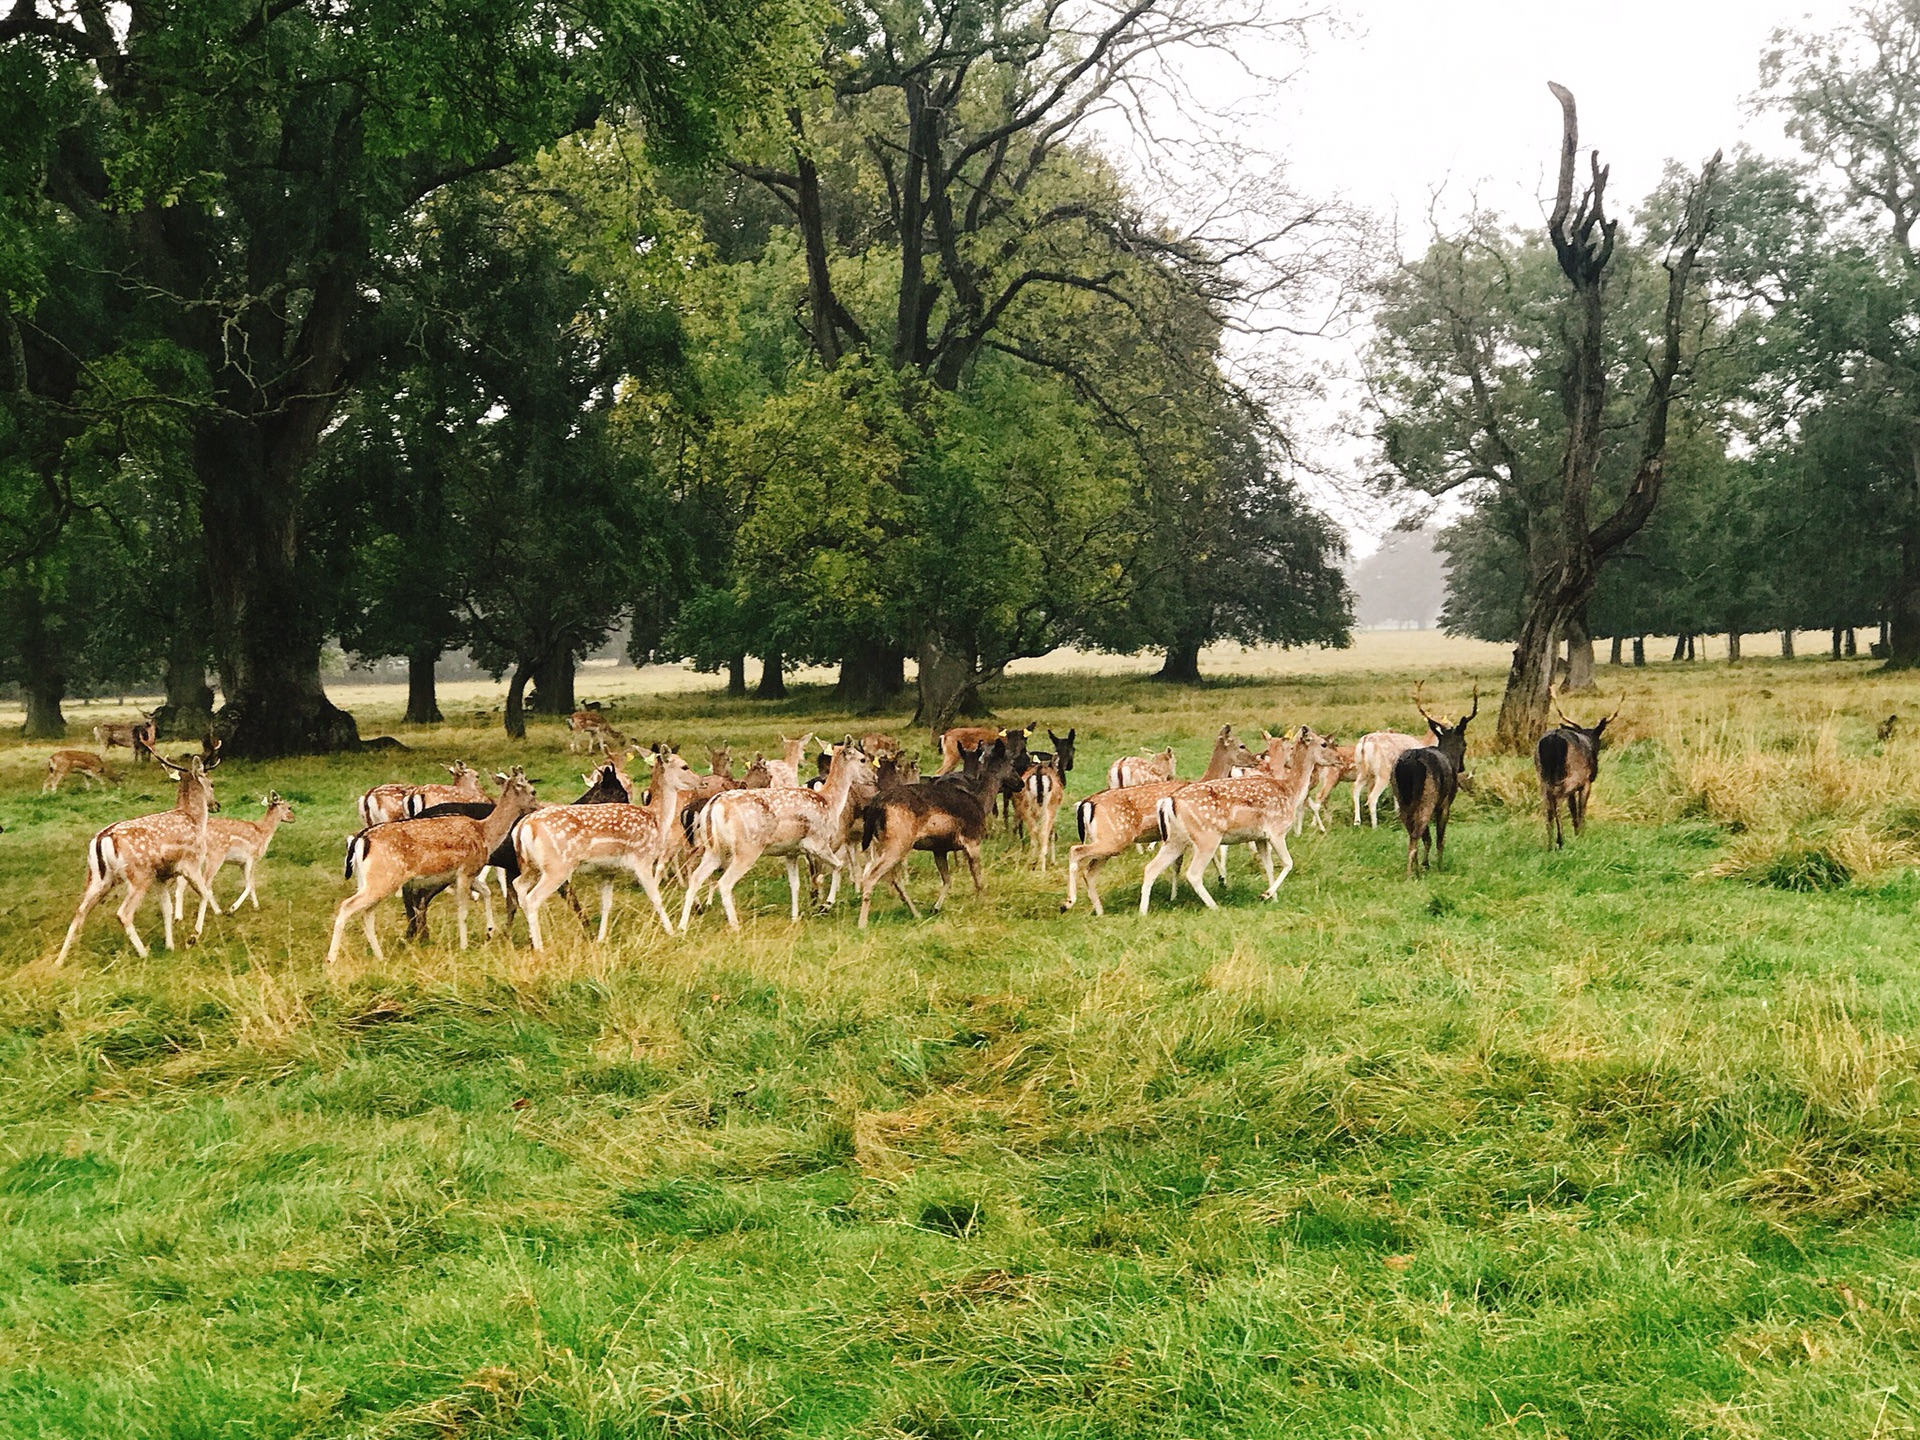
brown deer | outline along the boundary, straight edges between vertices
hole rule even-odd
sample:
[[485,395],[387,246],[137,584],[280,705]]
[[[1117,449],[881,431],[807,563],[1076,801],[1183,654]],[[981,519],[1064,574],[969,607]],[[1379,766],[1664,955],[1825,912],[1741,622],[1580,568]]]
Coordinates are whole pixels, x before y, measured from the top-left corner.
[[99,781],[116,783],[103,757],[88,751],[62,748],[48,757],[47,776],[43,788],[46,793],[57,793],[60,785],[69,774],[77,774],[86,780],[90,790]]
[[780,760],[765,760],[770,786],[781,787],[798,787],[802,783],[799,774],[799,765],[804,756],[807,745],[815,738],[811,732],[792,739],[782,735],[783,756]]
[[1170,746],[1157,753],[1121,757],[1110,766],[1107,778],[1107,789],[1114,790],[1169,781],[1177,778],[1177,759],[1174,749]]
[[[88,846],[88,883],[54,964],[62,964],[81,931],[88,913],[112,890],[124,882],[129,890],[116,915],[136,953],[143,959],[150,954],[133,923],[146,892],[160,881],[165,947],[172,950],[174,912],[163,883],[177,875],[187,879],[216,914],[222,913],[203,872],[208,814],[218,810],[208,773],[220,763],[217,755],[207,763],[194,756],[178,766],[158,755],[143,741],[142,746],[178,785],[176,804],[171,810],[118,822],[96,832]],[[201,931],[197,924],[193,938],[197,940]]]
[[[362,828],[397,821],[433,805],[450,803],[491,801],[478,772],[464,761],[457,761],[444,767],[453,779],[453,785],[417,785],[390,783],[372,787],[359,798],[358,807]],[[432,797],[411,808],[410,803],[417,797]]]
[[[1142,784],[1111,787],[1084,800],[1076,807],[1076,820],[1080,843],[1070,847],[1068,858],[1068,897],[1061,907],[1063,911],[1074,908],[1082,866],[1094,915],[1105,914],[1095,879],[1104,864],[1133,845],[1158,838],[1157,802],[1194,781],[1170,778]],[[1233,732],[1231,725],[1220,728],[1202,782],[1228,777],[1236,767],[1256,767],[1260,761]]]
[[1403,752],[1394,764],[1393,781],[1399,813],[1408,835],[1407,878],[1416,874],[1416,853],[1425,842],[1425,854],[1420,860],[1420,869],[1444,864],[1444,841],[1451,807],[1465,770],[1466,727],[1477,714],[1478,693],[1475,685],[1471,710],[1453,725],[1447,725],[1428,714],[1416,697],[1416,703],[1432,734],[1435,744]]
[[[466,914],[476,878],[519,818],[537,807],[534,791],[520,766],[495,779],[503,788],[485,820],[452,814],[373,825],[348,841],[345,877],[358,880],[358,889],[338,906],[326,961],[330,967],[340,955],[347,923],[358,914],[375,960],[385,962],[373,920],[372,907],[401,890],[408,881],[444,877],[452,881],[461,949],[468,948]],[[488,934],[494,927],[490,888],[481,888]]]
[[710,770],[710,774],[730,781],[734,780],[732,754],[730,745],[722,743],[708,747]]
[[771,855],[782,859],[789,880],[791,920],[799,921],[800,864],[803,856],[831,867],[832,879],[826,903],[830,908],[837,897],[841,871],[852,860],[845,842],[845,812],[853,789],[873,785],[874,773],[866,756],[850,739],[834,751],[826,784],[819,789],[778,786],[759,791],[737,790],[715,797],[697,817],[694,843],[705,851],[685,890],[681,924],[684,932],[708,882],[719,876],[716,884],[730,929],[741,929],[733,888],[761,857]]
[[[206,852],[203,868],[209,886],[226,864],[240,864],[245,884],[226,913],[234,913],[250,898],[256,910],[260,909],[255,886],[255,865],[264,858],[278,827],[295,819],[291,804],[272,790],[261,800],[266,813],[259,820],[248,821],[219,816],[210,817],[207,823]],[[173,900],[175,918],[183,918],[188,881],[184,875],[176,877]],[[204,923],[207,901],[203,895],[195,933]]]
[[647,805],[599,804],[544,807],[522,820],[511,833],[520,874],[513,884],[527,919],[532,946],[537,952],[545,948],[538,915],[546,900],[582,868],[602,872],[599,943],[605,944],[609,930],[613,885],[610,870],[624,870],[633,875],[652,904],[668,935],[675,929],[659,892],[658,868],[678,830],[683,795],[698,778],[688,762],[671,750],[649,756],[652,769]]
[[1357,745],[1338,745],[1329,740],[1326,747],[1330,760],[1316,769],[1313,786],[1309,793],[1306,807],[1296,821],[1296,833],[1304,829],[1306,815],[1310,813],[1316,828],[1324,834],[1327,830],[1325,806],[1333,790],[1342,782],[1358,783],[1359,773],[1356,761]]
[[1577,838],[1582,834],[1591,789],[1599,769],[1598,755],[1605,729],[1618,717],[1620,707],[1591,727],[1584,727],[1567,717],[1556,701],[1554,706],[1563,724],[1541,737],[1536,746],[1535,761],[1545,811],[1548,849],[1561,848],[1565,842],[1559,816],[1559,802],[1564,801]]
[[600,711],[591,708],[574,711],[568,719],[570,753],[576,751],[584,740],[588,753],[603,753],[622,747],[624,740]]
[[[1262,899],[1272,901],[1294,866],[1286,840],[1311,785],[1314,770],[1328,758],[1325,740],[1303,725],[1289,740],[1271,736],[1260,772],[1199,782],[1163,797],[1156,806],[1156,824],[1163,842],[1142,876],[1140,913],[1149,914],[1152,888],[1159,875],[1187,856],[1186,878],[1208,909],[1219,908],[1205,885],[1205,867],[1225,845],[1251,843],[1260,854],[1268,883]],[[1276,875],[1273,861],[1276,850],[1283,864]]]
[[133,752],[136,762],[143,763],[152,752],[150,748],[155,737],[154,715],[148,712],[139,712],[139,719],[129,722],[103,722],[94,726],[92,732],[93,739],[104,751],[116,747],[128,748]]
[[858,737],[858,743],[862,750],[876,766],[890,757],[900,757],[903,753],[903,747],[896,737],[878,732],[874,732]]
[[904,886],[901,867],[914,849],[932,852],[941,883],[933,910],[939,913],[951,889],[950,856],[957,850],[968,864],[976,896],[985,893],[979,856],[993,802],[1012,767],[1005,739],[994,740],[971,777],[942,776],[879,793],[863,812],[863,838],[870,857],[860,879],[861,903],[859,926],[866,929],[874,887],[886,879],[916,920],[920,916]]
[[1057,752],[1051,758],[1029,764],[1014,802],[1016,815],[1034,848],[1036,868],[1044,874],[1054,856],[1058,815],[1066,794],[1066,784],[1061,765],[1064,757]]
[[948,775],[962,766],[962,751],[987,751],[997,740],[1008,743],[1010,757],[1016,762],[1025,752],[1025,742],[1040,722],[1032,722],[1022,730],[987,726],[953,727],[936,737],[941,753],[941,765],[935,776]]

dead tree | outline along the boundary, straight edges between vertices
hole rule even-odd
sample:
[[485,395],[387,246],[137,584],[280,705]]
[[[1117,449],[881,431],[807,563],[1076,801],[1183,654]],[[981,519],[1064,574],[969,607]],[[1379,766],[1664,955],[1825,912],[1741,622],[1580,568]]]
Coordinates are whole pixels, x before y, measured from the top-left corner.
[[1587,186],[1575,197],[1579,139],[1575,100],[1570,90],[1551,84],[1564,118],[1556,201],[1548,222],[1549,239],[1572,292],[1561,387],[1566,429],[1553,512],[1541,518],[1558,537],[1558,564],[1531,578],[1497,727],[1497,742],[1503,750],[1525,754],[1546,725],[1556,647],[1593,592],[1604,561],[1643,527],[1658,502],[1665,471],[1668,422],[1674,388],[1683,368],[1682,324],[1695,263],[1715,218],[1709,204],[1722,157],[1716,152],[1692,187],[1663,264],[1669,279],[1660,352],[1648,360],[1649,384],[1641,415],[1639,449],[1631,480],[1619,505],[1596,522],[1590,508],[1600,466],[1607,395],[1606,277],[1617,247],[1618,220],[1608,218],[1605,206],[1609,171],[1592,152]]

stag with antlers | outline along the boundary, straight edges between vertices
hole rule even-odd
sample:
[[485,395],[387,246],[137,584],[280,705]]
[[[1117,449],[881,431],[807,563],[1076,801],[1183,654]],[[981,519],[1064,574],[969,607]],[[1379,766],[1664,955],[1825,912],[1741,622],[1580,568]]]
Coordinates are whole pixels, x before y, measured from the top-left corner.
[[1605,729],[1618,717],[1621,706],[1591,727],[1583,727],[1565,715],[1557,700],[1550,696],[1561,725],[1542,736],[1535,746],[1535,762],[1545,813],[1548,849],[1563,847],[1564,839],[1558,807],[1563,800],[1577,837],[1582,833],[1592,786],[1598,774],[1598,754]]
[[1416,697],[1415,703],[1433,736],[1434,744],[1402,753],[1393,768],[1393,783],[1401,819],[1408,835],[1407,875],[1410,879],[1416,872],[1416,856],[1424,842],[1425,852],[1419,863],[1421,869],[1444,863],[1445,834],[1452,804],[1465,770],[1466,730],[1478,711],[1478,685],[1473,690],[1472,709],[1451,726],[1430,715]]

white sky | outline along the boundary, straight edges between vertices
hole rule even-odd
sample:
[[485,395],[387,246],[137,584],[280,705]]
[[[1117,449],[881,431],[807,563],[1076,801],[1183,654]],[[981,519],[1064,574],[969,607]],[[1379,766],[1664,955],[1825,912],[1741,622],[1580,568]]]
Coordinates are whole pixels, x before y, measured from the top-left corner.
[[[1612,167],[1613,210],[1623,216],[1655,187],[1670,156],[1696,169],[1716,148],[1785,152],[1791,147],[1772,118],[1748,112],[1761,54],[1775,29],[1830,30],[1846,23],[1852,0],[1613,0],[1600,6],[1495,0],[1332,0],[1335,28],[1317,33],[1304,68],[1257,108],[1272,133],[1251,138],[1287,158],[1293,184],[1307,194],[1338,194],[1397,225],[1404,249],[1421,248],[1436,191],[1443,219],[1456,218],[1475,200],[1524,224],[1540,224],[1559,139],[1559,108],[1545,87],[1550,79],[1568,85],[1579,102],[1582,142]],[[1363,555],[1395,517],[1356,509],[1352,492],[1325,496]],[[1328,370],[1352,364],[1356,341],[1333,344]],[[1328,425],[1348,398],[1308,425]]]

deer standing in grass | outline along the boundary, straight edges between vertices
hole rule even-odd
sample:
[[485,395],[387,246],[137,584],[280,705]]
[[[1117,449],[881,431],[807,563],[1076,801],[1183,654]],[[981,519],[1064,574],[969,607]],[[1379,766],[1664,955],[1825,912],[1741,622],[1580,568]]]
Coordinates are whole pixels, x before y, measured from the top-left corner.
[[1036,868],[1044,874],[1054,856],[1058,814],[1064,801],[1066,783],[1061,767],[1061,756],[1057,753],[1046,760],[1031,763],[1021,781],[1021,787],[1015,798],[1015,811],[1019,822],[1030,838],[1035,854]]
[[[208,814],[218,810],[208,774],[220,762],[217,754],[207,763],[193,756],[178,766],[153,752],[143,741],[143,746],[179,787],[174,809],[114,823],[96,833],[88,844],[88,883],[54,964],[61,965],[80,934],[88,913],[109,893],[124,882],[129,891],[116,914],[136,954],[144,959],[150,954],[133,921],[146,892],[160,881],[165,947],[173,950],[174,913],[164,883],[177,875],[185,878],[200,894],[206,907],[222,914],[204,873]],[[193,940],[202,932],[196,923]]]
[[[248,821],[219,816],[208,818],[204,870],[209,886],[226,864],[240,864],[245,884],[227,913],[236,913],[244,901],[251,900],[256,910],[260,909],[255,886],[255,865],[264,858],[278,826],[295,818],[291,804],[272,790],[261,800],[266,813],[258,820]],[[176,877],[173,899],[175,918],[183,918],[188,879],[183,875]],[[196,934],[204,923],[208,900],[203,895],[196,923]]]
[[1563,847],[1564,837],[1559,815],[1559,803],[1564,801],[1577,838],[1582,834],[1591,789],[1599,770],[1598,756],[1604,731],[1619,714],[1619,708],[1591,727],[1584,727],[1567,717],[1556,701],[1554,706],[1563,724],[1541,737],[1536,746],[1535,761],[1545,812],[1548,849]]
[[1309,811],[1316,828],[1324,834],[1327,830],[1325,806],[1333,790],[1344,781],[1353,781],[1357,793],[1359,782],[1359,773],[1356,756],[1357,745],[1336,745],[1329,740],[1327,746],[1330,761],[1316,769],[1313,787],[1309,794],[1306,808],[1296,820],[1296,834],[1304,829],[1306,815]]
[[[508,774],[495,776],[502,789],[485,820],[462,815],[444,815],[373,825],[348,842],[345,874],[359,883],[356,892],[342,901],[336,913],[327,960],[329,966],[339,957],[347,923],[358,914],[375,960],[384,961],[371,909],[413,880],[446,878],[454,889],[461,949],[468,948],[467,913],[476,878],[519,818],[536,808],[535,792],[518,765]],[[490,888],[481,888],[488,935],[494,926]]]
[[1177,756],[1170,745],[1161,752],[1134,756],[1124,756],[1114,762],[1108,771],[1107,786],[1110,791],[1142,785],[1171,781],[1177,778]]
[[[396,821],[431,805],[465,802],[490,802],[492,798],[485,789],[477,772],[463,760],[444,767],[455,781],[452,786],[390,783],[372,787],[359,798],[358,809],[363,828]],[[416,797],[428,794],[432,796],[410,813],[408,803]]]
[[141,712],[139,718],[131,722],[102,722],[92,728],[93,741],[105,751],[117,746],[130,749],[136,761],[143,763],[147,755],[153,754],[150,747],[156,736],[153,713]]
[[770,854],[783,860],[789,882],[791,919],[799,921],[800,868],[803,855],[832,868],[827,906],[836,900],[842,870],[852,859],[845,842],[845,813],[852,790],[874,784],[873,768],[864,753],[850,739],[834,751],[826,782],[819,790],[780,786],[754,791],[741,789],[714,797],[696,819],[695,844],[705,851],[686,889],[681,924],[684,932],[706,885],[714,878],[730,929],[741,929],[733,889],[759,859]]
[[[1328,754],[1325,740],[1303,725],[1289,741],[1272,736],[1260,772],[1199,782],[1163,797],[1156,805],[1156,824],[1163,842],[1143,873],[1140,914],[1148,914],[1153,886],[1159,875],[1187,856],[1186,878],[1208,909],[1219,908],[1205,885],[1205,867],[1224,846],[1239,843],[1253,844],[1260,855],[1268,883],[1262,899],[1272,901],[1294,866],[1286,841],[1311,784],[1315,768],[1326,761]],[[1273,863],[1276,851],[1283,861],[1277,875]]]
[[588,753],[606,753],[624,746],[624,738],[599,710],[585,709],[573,712],[568,719],[570,753],[576,751],[584,740]]
[[1380,731],[1363,735],[1354,745],[1353,822],[1356,827],[1361,824],[1361,797],[1363,790],[1367,792],[1367,803],[1372,827],[1377,829],[1378,819],[1377,809],[1380,796],[1392,788],[1394,767],[1400,756],[1428,744],[1424,738],[1402,732]]
[[652,769],[648,799],[644,806],[614,804],[548,806],[519,822],[512,836],[520,873],[514,884],[535,952],[544,948],[539,909],[579,869],[602,872],[599,943],[605,944],[609,930],[613,883],[609,870],[630,872],[646,894],[667,934],[674,934],[674,926],[660,895],[658,869],[678,828],[683,796],[698,778],[683,757],[669,749],[647,757]]
[[[861,903],[859,926],[866,929],[873,889],[885,879],[917,920],[919,914],[903,884],[902,868],[911,851],[922,850],[932,853],[941,884],[933,909],[938,914],[951,890],[950,855],[959,851],[967,861],[976,896],[985,893],[979,855],[993,803],[1012,768],[1005,739],[994,740],[972,776],[942,776],[880,792],[862,814],[863,840],[870,857],[860,879]],[[978,753],[970,750],[961,759]]]
[[941,753],[941,765],[935,777],[947,775],[961,768],[964,751],[987,752],[996,741],[1006,741],[1011,759],[1015,764],[1025,752],[1026,742],[1039,722],[1033,722],[1023,729],[983,726],[953,727],[936,737]]
[[[1105,914],[1095,878],[1105,863],[1135,844],[1158,839],[1157,802],[1194,781],[1170,778],[1146,783],[1112,787],[1087,798],[1076,807],[1076,821],[1080,843],[1070,847],[1068,858],[1068,897],[1061,907],[1063,911],[1074,908],[1082,866],[1094,915]],[[1202,782],[1228,777],[1235,768],[1257,766],[1258,759],[1227,725],[1219,731]]]
[[810,732],[792,740],[782,734],[783,757],[778,760],[768,760],[764,761],[769,777],[769,784],[773,787],[798,787],[802,783],[799,774],[799,765],[805,754],[806,747],[815,738]]
[[56,793],[68,774],[77,774],[86,780],[90,790],[99,780],[113,783],[114,779],[103,758],[88,751],[72,749],[54,751],[48,760],[46,780],[43,787],[45,793]]
[[1465,770],[1466,727],[1477,714],[1478,692],[1475,686],[1471,711],[1450,727],[1427,713],[1415,693],[1415,701],[1433,736],[1434,744],[1403,752],[1394,764],[1393,781],[1400,817],[1408,835],[1407,878],[1416,874],[1416,855],[1424,841],[1425,853],[1419,868],[1444,865],[1444,841],[1452,803]]

